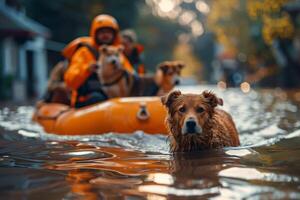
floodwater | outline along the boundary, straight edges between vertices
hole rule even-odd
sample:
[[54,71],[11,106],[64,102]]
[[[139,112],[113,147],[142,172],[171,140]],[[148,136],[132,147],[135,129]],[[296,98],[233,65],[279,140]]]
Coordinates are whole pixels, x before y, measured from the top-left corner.
[[[35,108],[31,106],[7,107],[1,106],[0,113],[0,199],[65,199],[85,199],[89,200],[98,199],[146,199],[153,200],[176,199],[201,199],[205,198],[218,199],[300,199],[300,91],[294,91],[286,92],[280,89],[258,90],[245,93],[238,89],[230,89],[223,91],[211,87],[224,101],[224,109],[231,113],[239,130],[242,147],[192,153],[169,154],[167,137],[163,135],[151,135],[138,131],[134,133],[124,135],[113,133],[95,136],[60,136],[45,133],[38,125],[31,122],[31,116]],[[197,92],[203,91],[204,87],[182,88]]]

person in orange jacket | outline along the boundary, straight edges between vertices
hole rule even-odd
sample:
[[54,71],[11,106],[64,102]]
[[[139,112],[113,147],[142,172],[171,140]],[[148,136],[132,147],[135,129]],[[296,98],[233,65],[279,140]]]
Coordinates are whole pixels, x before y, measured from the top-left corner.
[[144,47],[140,44],[137,43],[137,37],[136,33],[132,30],[130,29],[126,29],[121,32],[122,39],[122,43],[124,46],[124,53],[127,58],[132,66],[133,66],[136,72],[140,75],[144,75],[146,72],[142,58],[142,54],[144,50]]
[[42,102],[51,103],[60,103],[69,105],[70,104],[70,100],[71,92],[64,82],[64,75],[66,71],[68,68],[70,60],[78,48],[84,45],[88,45],[91,44],[91,38],[89,37],[79,37],[68,44],[61,52],[64,59],[60,61],[55,65],[51,71],[50,76],[48,82],[46,93],[43,98]]
[[[117,46],[121,45],[121,37],[119,31],[119,27],[117,21],[111,15],[102,14],[95,17],[92,23],[90,31],[91,44],[86,44],[79,47],[71,58],[71,62],[64,76],[64,79],[67,86],[72,89],[72,94],[71,105],[77,107],[81,107],[85,106],[102,101],[106,100],[107,97],[101,88],[100,82],[96,73],[98,67],[96,62],[99,56],[98,53],[98,49],[103,45],[112,45]],[[134,73],[134,71],[132,67],[128,61],[124,56],[122,60],[123,67],[129,71],[129,72]]]
[[75,39],[66,45],[62,51],[61,52],[61,53],[66,60],[70,61],[72,57],[79,48],[83,46],[90,46],[92,45],[92,41],[91,37],[87,36],[85,37],[79,37]]

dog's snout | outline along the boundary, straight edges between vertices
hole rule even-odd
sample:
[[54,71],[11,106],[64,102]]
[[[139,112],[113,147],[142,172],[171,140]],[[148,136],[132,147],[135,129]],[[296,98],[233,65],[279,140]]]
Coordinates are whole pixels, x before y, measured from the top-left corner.
[[187,128],[190,129],[194,129],[196,125],[196,122],[193,120],[189,120],[191,121],[187,121],[186,124]]
[[185,126],[186,124],[186,133],[190,133],[191,135],[191,133],[195,133],[196,131],[197,124],[195,120],[193,118],[189,118],[186,122]]
[[111,62],[114,66],[117,62],[114,58]]
[[202,132],[202,128],[201,127],[198,123],[196,118],[194,117],[188,117],[184,123],[183,127],[182,128],[182,133],[183,135],[190,134],[200,134]]
[[175,81],[175,85],[179,85],[180,84],[180,80],[178,79],[176,80]]

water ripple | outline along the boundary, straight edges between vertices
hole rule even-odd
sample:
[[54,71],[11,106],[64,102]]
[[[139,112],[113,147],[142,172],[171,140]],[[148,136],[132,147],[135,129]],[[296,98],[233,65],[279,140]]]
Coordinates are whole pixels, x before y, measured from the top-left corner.
[[0,191],[2,199],[38,199],[43,193],[43,199],[146,199],[194,198],[231,199],[253,198],[278,199],[282,198],[299,199],[300,169],[300,120],[299,105],[282,90],[251,91],[246,94],[242,93],[237,89],[222,91],[212,87],[202,87],[184,87],[185,92],[199,92],[205,89],[211,89],[224,99],[225,104],[223,108],[231,113],[239,131],[242,146],[202,152],[169,154],[169,142],[165,135],[150,135],[139,131],[126,134],[108,133],[100,135],[76,136],[64,136],[45,133],[41,127],[31,121],[31,116],[35,109],[30,106],[23,106],[16,108],[5,107],[0,109]]

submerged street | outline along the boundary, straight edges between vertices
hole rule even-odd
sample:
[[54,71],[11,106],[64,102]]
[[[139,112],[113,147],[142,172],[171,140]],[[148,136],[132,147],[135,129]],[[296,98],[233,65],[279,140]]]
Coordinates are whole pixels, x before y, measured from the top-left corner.
[[7,200],[146,200],[243,199],[300,199],[300,23],[300,0],[132,0],[128,1],[112,0],[58,0],[52,1],[30,0],[0,0],[0,199]]
[[122,134],[109,133],[101,135],[77,136],[62,136],[45,133],[41,127],[31,121],[31,116],[34,110],[33,106],[22,106],[15,108],[5,107],[0,110],[0,140],[1,144],[0,157],[0,195],[6,199],[16,199],[21,198],[40,199],[41,195],[45,199],[134,199],[138,197],[152,199],[166,199],[170,197],[177,199],[214,198],[218,199],[231,198],[296,198],[300,197],[299,188],[300,176],[299,172],[300,162],[299,156],[300,150],[299,90],[287,93],[280,89],[266,90],[252,90],[248,93],[244,93],[237,89],[230,89],[223,91],[213,87],[197,87],[182,87],[181,90],[197,92],[206,89],[211,89],[224,99],[224,109],[231,113],[240,133],[241,147],[226,148],[222,150],[205,151],[198,153],[178,153],[173,155],[169,153],[168,141],[165,135],[151,135],[138,131],[134,133]]

